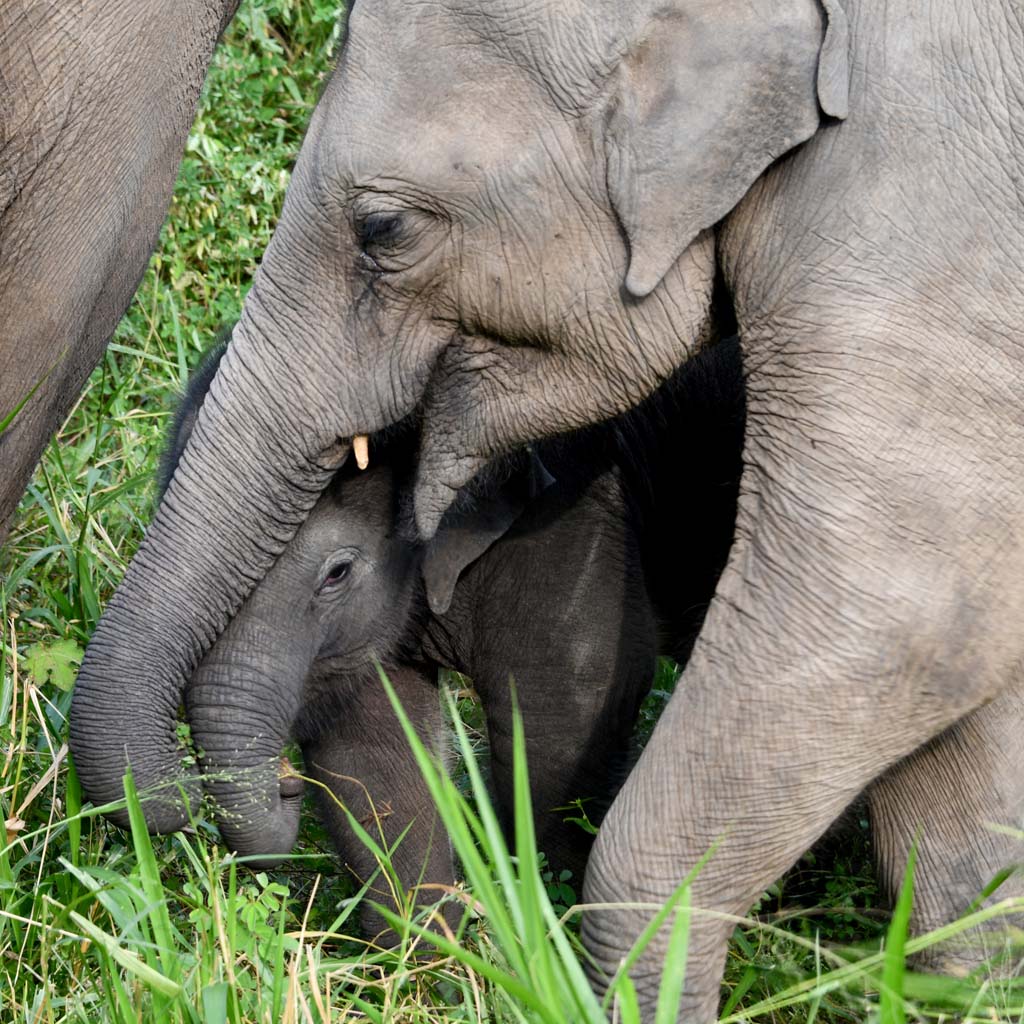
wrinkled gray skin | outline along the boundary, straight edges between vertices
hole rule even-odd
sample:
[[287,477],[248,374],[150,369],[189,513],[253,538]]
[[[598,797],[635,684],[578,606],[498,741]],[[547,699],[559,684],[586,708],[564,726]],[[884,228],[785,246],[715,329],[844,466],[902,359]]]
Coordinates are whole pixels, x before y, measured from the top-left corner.
[[59,0],[5,0],[0,6],[0,423],[33,394],[0,438],[0,541],[42,451],[71,408],[136,289],[158,237],[201,88],[216,41],[236,9],[239,0],[138,0],[66,2]]
[[[540,447],[540,460],[522,460],[464,510],[454,510],[426,546],[402,529],[403,496],[411,490],[417,438],[413,432],[372,440],[370,469],[343,468],[204,660],[186,691],[186,710],[226,841],[241,853],[274,855],[292,849],[302,790],[284,781],[276,792],[253,786],[251,775],[291,737],[301,742],[306,768],[375,833],[374,806],[389,844],[410,827],[392,863],[405,890],[418,883],[453,885],[454,865],[425,784],[375,671],[374,658],[384,662],[405,708],[428,744],[437,748],[445,730],[436,684],[438,665],[471,675],[484,700],[492,746],[492,778],[500,818],[512,839],[512,710],[509,679],[514,679],[526,737],[537,841],[554,870],[570,870],[579,886],[591,838],[560,809],[579,798],[596,825],[625,776],[636,711],[652,677],[656,647],[685,658],[731,544],[743,432],[743,386],[738,344],[734,338],[697,357],[639,409],[607,426]],[[161,490],[174,472],[224,348],[218,348],[194,375],[176,420],[162,470]],[[319,804],[343,857],[361,879],[377,866],[335,802],[318,790]],[[682,431],[705,432],[708,441],[682,462],[661,444]],[[680,523],[661,514],[682,497],[687,500],[686,545],[669,544]],[[280,804],[278,833],[267,832],[266,800]],[[364,910],[364,928],[372,934],[382,930],[380,915]],[[394,899],[382,881],[375,897],[386,904]]]
[[[978,823],[1020,821],[1024,772],[1015,698],[1024,650],[1024,379],[1019,338],[1024,319],[1021,110],[1024,79],[1021,8],[1014,0],[785,0],[772,4],[686,0],[539,0],[535,4],[358,0],[337,69],[311,122],[283,213],[224,363],[160,513],[84,658],[71,736],[85,790],[95,799],[115,797],[125,756],[112,741],[124,734],[150,781],[176,771],[172,713],[195,666],[315,503],[341,439],[387,426],[421,402],[425,421],[415,511],[426,537],[457,490],[490,455],[633,406],[713,331],[711,291],[716,268],[733,303],[748,373],[748,424],[736,542],[679,689],[609,813],[587,868],[586,899],[662,902],[713,842],[721,841],[692,888],[696,906],[737,915],[807,847],[857,792],[882,777],[894,859],[922,826],[916,928],[947,920],[1016,848]],[[730,924],[695,915],[680,1019],[701,1024],[713,1019]],[[586,915],[583,940],[611,973],[649,915],[631,908]],[[631,971],[644,1012],[651,1015],[667,937],[662,931]],[[947,765],[939,785],[928,768],[932,752]],[[209,556],[195,565],[189,552],[201,536]],[[267,392],[267,380],[291,395],[285,404]],[[153,814],[158,828],[181,818]]]

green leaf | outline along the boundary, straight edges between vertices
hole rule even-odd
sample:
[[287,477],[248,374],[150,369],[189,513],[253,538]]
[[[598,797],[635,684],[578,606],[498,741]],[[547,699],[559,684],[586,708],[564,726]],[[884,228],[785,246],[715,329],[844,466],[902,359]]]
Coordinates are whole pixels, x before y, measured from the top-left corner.
[[219,982],[205,986],[202,991],[201,998],[203,1013],[203,1021],[207,1024],[226,1024],[228,1017],[228,999],[229,987],[227,982]]
[[42,686],[51,683],[66,693],[72,689],[84,651],[74,640],[64,639],[47,644],[43,643],[32,645],[25,650],[25,667],[36,684]]

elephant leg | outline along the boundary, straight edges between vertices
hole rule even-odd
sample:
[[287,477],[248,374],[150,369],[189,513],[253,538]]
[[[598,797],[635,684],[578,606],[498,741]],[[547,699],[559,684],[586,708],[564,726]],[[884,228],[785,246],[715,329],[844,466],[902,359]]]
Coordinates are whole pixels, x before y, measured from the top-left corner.
[[518,703],[526,739],[526,752],[538,845],[555,871],[572,871],[572,886],[579,892],[593,836],[568,818],[579,817],[579,810],[564,809],[578,799],[591,822],[598,823],[629,769],[631,737],[639,706],[653,679],[656,649],[655,627],[617,477],[609,472],[590,483],[583,494],[546,502],[536,515],[527,514],[516,529],[476,562],[460,582],[452,612],[459,625],[447,629],[471,637],[465,666],[484,702],[490,739],[492,784],[507,836],[513,835],[513,706]]
[[[583,941],[609,976],[649,919],[708,851],[713,851],[691,886],[694,908],[681,1021],[700,1024],[714,1021],[727,945],[736,918],[810,847],[863,788],[894,763],[947,724],[936,706],[915,711],[896,673],[879,674],[875,680],[821,656],[820,647],[797,659],[791,651],[782,658],[767,637],[758,649],[738,650],[734,638],[743,635],[743,617],[728,600],[716,600],[687,670],[644,752],[607,816],[588,864],[584,894],[586,903],[648,903],[652,911],[606,910],[584,915]],[[656,1004],[668,936],[662,928],[631,973],[645,1008]]]
[[[641,700],[652,682],[654,651],[638,652],[624,665],[613,653],[596,646],[583,663],[567,664],[552,645],[544,647],[550,657],[547,665],[511,664],[508,677],[488,679],[479,685],[485,701],[491,757],[491,781],[507,836],[513,837],[513,696],[518,703],[526,741],[525,746],[538,850],[544,851],[549,866],[556,872],[570,871],[572,887],[579,895],[594,835],[578,820],[584,816],[594,826],[598,826],[627,775],[632,758],[631,738]],[[565,680],[590,691],[584,700],[569,702],[561,709],[551,707],[552,694],[564,693]]]
[[[386,943],[395,938],[380,915],[368,907],[371,900],[393,909],[415,886],[454,884],[454,867],[449,841],[404,734],[378,679],[372,675],[355,687],[306,707],[298,729],[307,773],[318,782],[317,803],[341,857],[359,882],[367,881],[379,867],[377,859],[352,831],[344,806],[379,845],[391,849],[390,862],[397,877],[397,887],[383,870],[372,883],[361,921],[364,932]],[[446,730],[435,680],[436,668],[402,666],[388,668],[387,674],[405,710],[427,747],[442,752]],[[435,903],[441,894],[438,889],[426,889],[417,900],[417,905]],[[318,689],[329,687],[329,680],[318,680]]]
[[[1019,831],[1016,836],[999,831],[999,827],[1020,830],[1024,822],[1024,680],[1018,678],[1016,685],[966,717],[892,767],[869,790],[870,815],[880,879],[893,900],[901,885],[912,842],[916,839],[917,855],[911,928],[919,935],[961,916],[999,872],[1023,858],[1024,844]],[[984,935],[969,933],[952,942],[926,950],[917,958],[922,966],[954,971],[975,966],[990,955]],[[1024,876],[1018,871],[1005,880],[986,902],[1024,895]],[[1005,918],[993,922],[996,927],[1006,922]]]
[[[826,335],[754,338],[749,330],[744,342],[756,347],[748,380],[749,416],[736,541],[685,673],[646,748],[605,819],[587,867],[585,902],[634,904],[584,915],[583,939],[594,958],[597,987],[615,971],[654,913],[635,904],[662,905],[710,850],[690,889],[694,910],[680,1021],[701,1024],[714,1020],[732,922],[817,839],[855,796],[892,765],[1001,692],[1021,662],[1019,621],[1024,614],[1024,556],[1017,517],[1019,480],[1017,464],[998,465],[986,454],[984,437],[936,450],[935,421],[922,414],[912,387],[895,372],[880,382],[873,367],[891,353],[891,338],[878,339],[881,355],[864,338],[855,354],[841,353],[842,338]],[[630,971],[646,1018],[653,1015],[670,933],[666,923]],[[872,381],[872,401],[838,401],[841,384],[855,394],[864,378]],[[944,389],[936,400],[955,406]]]

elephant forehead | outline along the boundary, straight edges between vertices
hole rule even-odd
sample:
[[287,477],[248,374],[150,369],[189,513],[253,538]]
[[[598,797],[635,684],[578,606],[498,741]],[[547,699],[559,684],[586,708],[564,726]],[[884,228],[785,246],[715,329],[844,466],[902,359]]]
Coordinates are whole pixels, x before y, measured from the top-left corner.
[[538,113],[528,80],[512,64],[490,61],[469,38],[440,40],[444,26],[435,23],[441,17],[426,19],[433,32],[421,32],[406,23],[390,38],[380,31],[377,17],[359,16],[361,4],[354,9],[343,61],[331,86],[330,128],[325,141],[334,151],[334,163],[347,179],[360,183],[373,178],[444,175],[477,168],[503,160],[508,148],[523,147],[534,132]]
[[393,517],[393,482],[391,470],[385,465],[334,481],[314,507],[306,521],[296,535],[293,544],[301,555],[322,553],[339,544],[365,545],[389,533]]
[[556,136],[555,127],[532,123],[527,114],[521,117],[506,104],[502,117],[487,116],[487,107],[498,102],[497,91],[489,105],[486,95],[479,103],[438,103],[429,125],[403,114],[401,100],[382,106],[374,117],[347,117],[345,128],[326,140],[329,154],[323,165],[342,194],[365,190],[401,195],[407,193],[414,205],[419,197],[431,197],[455,210],[490,202],[489,192],[496,177],[540,176],[567,147]]
[[610,0],[463,0],[424,3],[420,0],[362,0],[353,10],[348,29],[352,38],[364,38],[386,48],[401,47],[401,73],[429,65],[443,72],[442,79],[431,78],[433,86],[451,79],[460,81],[482,69],[489,75],[506,66],[532,78],[557,101],[565,100],[568,108],[591,101],[594,87],[600,85],[617,62],[624,41],[641,6]]

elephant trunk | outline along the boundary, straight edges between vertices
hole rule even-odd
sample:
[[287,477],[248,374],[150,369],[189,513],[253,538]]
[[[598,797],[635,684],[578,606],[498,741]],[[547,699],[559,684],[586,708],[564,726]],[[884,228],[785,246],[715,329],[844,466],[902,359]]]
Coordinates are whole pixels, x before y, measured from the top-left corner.
[[[114,624],[98,632],[87,653],[73,699],[69,739],[75,766],[87,797],[99,806],[123,799],[122,777],[130,763],[142,802],[148,829],[161,834],[179,829],[188,821],[190,813],[198,814],[201,792],[197,771],[186,767],[177,733],[177,691],[173,684],[142,690],[133,683],[145,670],[130,656],[137,656],[133,616],[123,615],[124,625],[120,627],[117,595],[109,610]],[[128,812],[122,809],[107,814],[117,824],[128,827]],[[154,660],[166,658],[163,651],[153,654]],[[131,589],[120,602],[130,601]],[[122,670],[119,662],[133,662]],[[118,684],[108,685],[110,679],[118,679]]]
[[297,834],[302,793],[301,780],[288,774],[281,755],[299,711],[303,684],[313,657],[313,639],[283,622],[284,609],[271,607],[258,590],[248,601],[200,665],[186,692],[187,716],[203,773],[206,793],[214,799],[216,817],[224,842],[237,853],[261,856],[266,864],[291,851]]
[[[119,800],[125,764],[131,762],[140,789],[183,779],[190,800],[199,794],[195,776],[182,767],[174,726],[186,681],[301,524],[349,450],[351,436],[371,433],[400,420],[414,408],[424,391],[438,348],[414,354],[374,336],[375,322],[359,302],[349,302],[324,282],[341,281],[349,260],[329,231],[310,238],[307,227],[321,222],[312,166],[317,155],[303,147],[279,224],[181,458],[150,529],[97,630],[83,660],[72,708],[70,742],[85,794],[97,804]],[[174,830],[188,820],[181,800],[173,796],[144,803],[147,825],[154,831]]]
[[[264,345],[259,300],[251,296],[252,310],[243,318],[201,409],[195,428],[147,535],[96,630],[81,667],[71,709],[70,746],[85,795],[97,805],[121,800],[125,765],[131,764],[149,830],[171,832],[188,822],[187,804],[197,809],[200,790],[196,768],[184,766],[176,725],[186,681],[246,598],[294,534],[350,448],[345,439],[357,430],[326,411],[322,396],[303,393],[302,378],[308,362],[283,339]],[[288,397],[273,401],[269,381]],[[109,815],[117,824],[127,824],[126,813]]]

